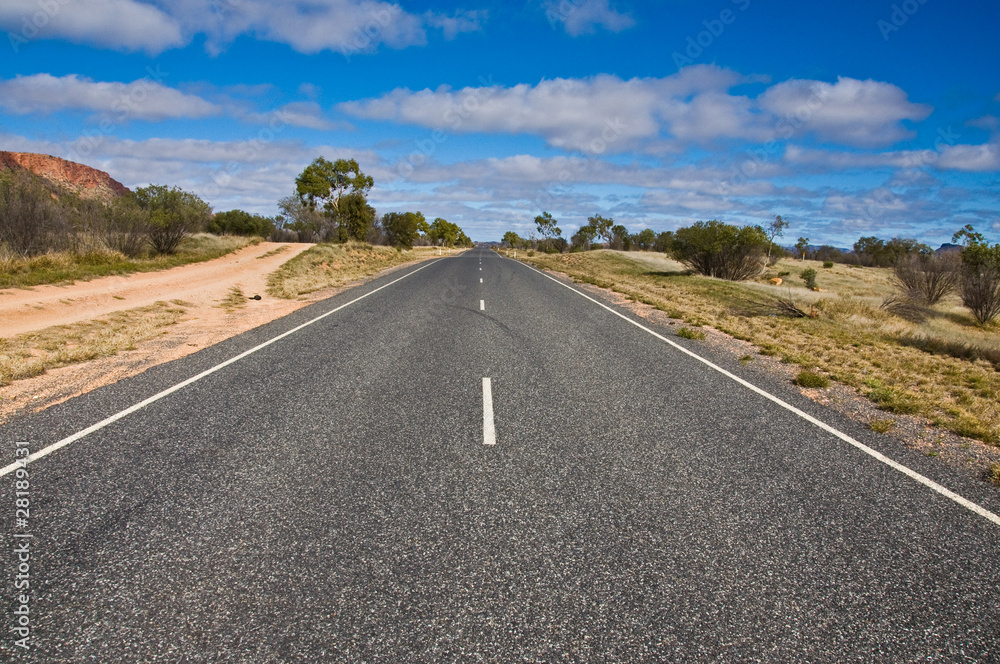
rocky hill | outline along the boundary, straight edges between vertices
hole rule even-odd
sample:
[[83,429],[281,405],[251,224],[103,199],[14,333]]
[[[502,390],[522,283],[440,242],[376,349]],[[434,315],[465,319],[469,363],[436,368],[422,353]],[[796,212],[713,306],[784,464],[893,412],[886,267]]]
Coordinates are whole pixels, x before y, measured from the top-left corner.
[[49,155],[0,151],[0,169],[24,169],[44,178],[52,184],[77,194],[82,198],[101,200],[107,202],[128,192],[127,188],[104,172],[85,165]]

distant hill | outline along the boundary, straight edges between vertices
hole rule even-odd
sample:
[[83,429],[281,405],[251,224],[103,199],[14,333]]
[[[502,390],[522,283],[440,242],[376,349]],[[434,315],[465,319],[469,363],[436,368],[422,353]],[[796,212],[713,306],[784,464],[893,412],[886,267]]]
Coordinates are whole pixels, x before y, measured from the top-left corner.
[[127,193],[128,189],[105,172],[93,168],[85,165],[49,155],[0,151],[0,170],[14,170],[23,169],[43,178],[57,187],[70,191],[85,199],[94,199],[108,202]]
[[947,243],[943,243],[936,251],[937,254],[956,251],[960,251],[963,247],[962,245]]

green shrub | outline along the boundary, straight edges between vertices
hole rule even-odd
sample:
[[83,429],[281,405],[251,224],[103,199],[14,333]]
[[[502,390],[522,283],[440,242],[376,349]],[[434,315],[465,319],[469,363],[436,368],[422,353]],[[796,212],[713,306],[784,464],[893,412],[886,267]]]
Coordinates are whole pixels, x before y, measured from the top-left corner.
[[825,261],[823,264],[823,268],[825,268],[829,269],[834,267],[834,265],[833,261]]
[[706,338],[706,334],[700,330],[693,330],[686,327],[682,327],[676,331],[677,336],[692,340],[702,340]]
[[816,270],[812,268],[807,268],[801,272],[800,277],[805,283],[807,288],[813,289],[817,288],[817,281],[816,283],[817,274]]
[[830,386],[830,379],[821,374],[803,369],[796,377],[795,382],[800,386],[810,388],[826,388]]
[[698,222],[689,227],[682,228],[675,232],[672,244],[673,256],[703,275],[734,281],[742,281],[760,274],[769,242],[767,235],[759,226],[738,227],[714,220],[706,222]]
[[216,213],[206,225],[206,230],[211,233],[218,234],[224,234],[267,237],[275,230],[274,220],[260,215],[252,214],[239,209]]

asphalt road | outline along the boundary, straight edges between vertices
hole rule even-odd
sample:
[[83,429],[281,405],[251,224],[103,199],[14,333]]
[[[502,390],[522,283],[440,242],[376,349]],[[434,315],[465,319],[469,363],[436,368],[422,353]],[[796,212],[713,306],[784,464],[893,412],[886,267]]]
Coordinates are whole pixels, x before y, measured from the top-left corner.
[[[0,427],[5,463],[15,462],[18,445],[34,453],[157,395],[161,396],[26,466],[26,494],[17,497],[16,471],[4,476],[2,579],[7,625],[0,637],[0,658],[13,661],[174,662],[1000,662],[1000,525],[851,445],[838,432],[885,455],[994,514],[1000,513],[998,493],[804,399],[792,388],[716,357],[665,329],[652,329],[765,391],[754,390],[528,267],[479,248],[387,276],[204,351]],[[28,606],[26,651],[17,645],[22,606]],[[15,522],[17,498],[30,502],[30,518]],[[31,585],[26,605],[14,585],[26,578]],[[824,430],[768,395],[830,426]]]

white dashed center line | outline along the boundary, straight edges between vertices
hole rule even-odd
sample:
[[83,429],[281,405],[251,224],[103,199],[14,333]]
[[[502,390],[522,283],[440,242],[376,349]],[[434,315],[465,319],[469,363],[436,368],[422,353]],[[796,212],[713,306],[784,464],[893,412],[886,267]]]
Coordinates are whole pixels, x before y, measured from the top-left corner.
[[491,378],[485,376],[482,381],[483,397],[483,445],[492,446],[496,444],[495,426],[494,422],[492,392],[491,385]]
[[485,310],[485,305],[484,300],[480,300],[480,309],[481,311]]

